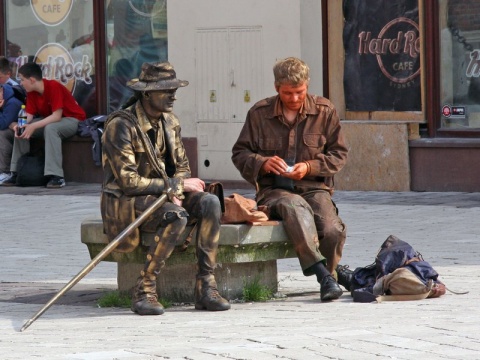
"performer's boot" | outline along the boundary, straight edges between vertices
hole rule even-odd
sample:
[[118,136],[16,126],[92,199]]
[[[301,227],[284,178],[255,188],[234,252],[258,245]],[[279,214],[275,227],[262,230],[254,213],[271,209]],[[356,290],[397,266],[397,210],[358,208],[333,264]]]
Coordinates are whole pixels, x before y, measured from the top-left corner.
[[131,310],[136,313],[140,315],[160,315],[164,313],[164,308],[158,301],[158,296],[156,292],[156,276],[153,274],[148,274],[142,271],[142,275],[138,279],[134,291],[132,302]]
[[161,229],[155,236],[155,242],[149,249],[145,266],[138,279],[133,293],[131,310],[140,315],[160,315],[164,313],[164,307],[158,301],[158,297],[156,289],[156,279],[161,270],[164,266],[166,261],[174,249],[178,235],[174,224],[168,224],[166,227]]
[[219,294],[214,276],[214,270],[216,266],[216,257],[217,253],[220,227],[220,214],[221,216],[220,204],[217,197],[209,194],[209,196],[205,197],[202,203],[202,208],[209,211],[203,211],[204,215],[197,225],[197,245],[196,249],[197,261],[197,270],[195,290],[195,308],[199,310],[221,311],[230,309],[230,303]]
[[199,310],[220,311],[226,310],[230,309],[230,303],[220,295],[218,291],[216,282],[213,274],[201,276],[197,275],[195,290],[195,309]]

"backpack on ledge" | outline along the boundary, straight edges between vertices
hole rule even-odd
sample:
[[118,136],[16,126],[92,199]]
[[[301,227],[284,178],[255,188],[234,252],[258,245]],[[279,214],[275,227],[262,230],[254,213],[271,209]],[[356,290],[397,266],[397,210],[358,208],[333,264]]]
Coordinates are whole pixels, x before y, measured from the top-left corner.
[[352,280],[351,288],[351,294],[354,302],[371,302],[417,300],[428,298],[440,297],[445,294],[446,288],[444,284],[438,280],[438,274],[429,263],[425,261],[420,253],[416,251],[407,243],[392,235],[390,235],[381,246],[376,256],[374,263],[368,266],[355,269]]
[[81,137],[90,137],[94,140],[92,147],[92,157],[94,162],[96,166],[102,166],[102,157],[101,159],[102,149],[101,138],[103,134],[104,124],[108,116],[106,115],[98,115],[85,119],[84,121],[80,121],[78,126],[77,135]]

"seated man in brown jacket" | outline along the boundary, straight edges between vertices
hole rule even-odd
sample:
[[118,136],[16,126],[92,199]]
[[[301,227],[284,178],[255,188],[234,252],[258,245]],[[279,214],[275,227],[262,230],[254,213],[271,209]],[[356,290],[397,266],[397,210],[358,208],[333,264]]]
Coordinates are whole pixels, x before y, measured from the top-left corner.
[[332,275],[337,271],[340,284],[348,286],[349,282],[343,280],[351,276],[351,271],[338,265],[341,258],[346,236],[346,227],[338,215],[337,208],[330,197],[333,192],[333,177],[346,164],[347,150],[338,115],[332,103],[326,98],[311,95],[307,92],[309,83],[309,68],[302,60],[295,58],[289,58],[276,62],[274,69],[275,86],[278,95],[257,102],[249,111],[243,128],[232,150],[232,161],[243,177],[257,189],[256,199],[259,205],[267,206],[270,218],[282,220],[287,234],[293,243],[304,275],[316,275],[318,281],[321,285],[320,297],[323,302],[339,298],[342,294],[342,290]]

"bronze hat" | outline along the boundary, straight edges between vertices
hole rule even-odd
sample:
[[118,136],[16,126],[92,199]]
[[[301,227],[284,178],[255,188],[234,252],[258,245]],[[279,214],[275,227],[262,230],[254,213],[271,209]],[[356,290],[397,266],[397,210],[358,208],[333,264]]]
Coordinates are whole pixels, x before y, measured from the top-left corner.
[[176,79],[176,73],[172,65],[168,62],[156,62],[154,63],[143,63],[142,66],[140,76],[137,78],[132,79],[127,82],[127,86],[136,91],[152,91],[176,89],[177,88],[186,86],[190,83],[187,81]]

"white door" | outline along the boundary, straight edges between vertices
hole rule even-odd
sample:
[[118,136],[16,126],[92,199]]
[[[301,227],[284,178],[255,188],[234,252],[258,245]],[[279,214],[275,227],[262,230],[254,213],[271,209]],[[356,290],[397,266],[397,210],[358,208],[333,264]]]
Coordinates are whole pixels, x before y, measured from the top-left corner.
[[260,99],[263,80],[262,65],[262,27],[229,27],[227,28],[197,29],[195,39],[196,61],[196,106],[198,147],[198,169],[200,178],[208,180],[240,180],[241,176],[231,162],[231,149],[243,125],[247,111],[254,103]]

